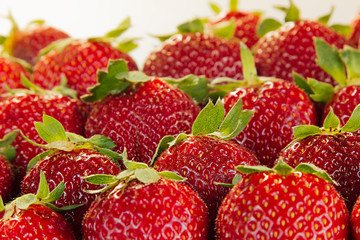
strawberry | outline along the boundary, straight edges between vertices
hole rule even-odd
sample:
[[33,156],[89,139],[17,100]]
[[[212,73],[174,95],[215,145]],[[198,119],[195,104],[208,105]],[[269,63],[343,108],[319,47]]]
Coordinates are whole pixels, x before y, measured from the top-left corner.
[[360,238],[360,199],[359,197],[355,204],[352,210],[351,214],[351,218],[352,234],[354,240],[359,240]]
[[293,71],[298,73],[306,78],[311,77],[330,84],[335,85],[334,79],[330,76],[317,65],[315,59],[316,59],[315,48],[313,38],[317,37],[322,39],[330,44],[340,48],[344,47],[345,41],[345,37],[331,29],[319,21],[301,20],[297,9],[290,0],[291,4],[286,18],[287,22],[278,29],[270,32],[259,39],[254,55],[257,69],[260,75],[280,78],[289,81],[293,81]]
[[236,168],[244,173],[250,173],[236,184],[225,198],[220,207],[217,219],[217,234],[219,240],[230,239],[326,239],[341,239],[346,240],[348,235],[348,221],[349,215],[343,200],[330,182],[331,178],[324,172],[309,164],[303,164],[294,169],[280,161],[278,165],[272,169],[265,167],[240,166]]
[[360,128],[358,116],[360,112],[360,107],[357,107],[348,121],[343,127],[340,127],[340,119],[334,113],[332,109],[325,119],[323,128],[310,125],[298,126],[294,128],[294,135],[297,139],[281,152],[280,155],[286,163],[293,167],[301,163],[311,163],[325,170],[338,184],[335,186],[344,199],[349,209],[351,210],[357,199],[360,188],[360,178],[358,174],[358,170],[360,154],[360,135],[352,133]]
[[[85,116],[82,109],[82,105],[79,100],[72,99],[62,95],[45,91],[41,91],[41,89],[33,89],[37,91],[22,92],[9,97],[1,102],[0,107],[0,137],[1,137],[15,130],[20,130],[28,137],[38,142],[43,143],[36,131],[32,121],[40,121],[44,113],[56,118],[62,123],[67,131],[73,132],[79,134],[84,134]],[[38,154],[44,150],[41,147],[35,146],[27,142],[20,134],[12,144],[18,153],[12,163],[18,170],[17,178],[20,180],[25,176],[26,168],[29,161]],[[17,120],[15,121],[9,121],[9,119]],[[28,81],[25,85],[30,83]]]
[[106,183],[110,184],[101,191],[105,191],[93,202],[84,219],[83,224],[84,239],[115,239],[162,240],[171,239],[178,240],[183,239],[206,240],[208,227],[208,213],[205,204],[195,192],[185,185],[172,181],[173,180],[182,180],[181,177],[173,173],[165,171],[159,173],[145,164],[127,160],[126,151],[123,155],[124,164],[127,169],[116,176],[110,175],[93,175],[84,178],[92,183]]
[[50,183],[49,187],[52,191],[60,182],[64,182],[65,187],[64,194],[57,200],[52,203],[58,207],[70,205],[84,204],[82,206],[71,211],[64,212],[64,216],[71,225],[74,231],[75,235],[81,238],[81,223],[84,216],[92,201],[96,198],[96,194],[90,194],[83,191],[83,189],[95,188],[95,186],[86,182],[82,177],[87,175],[98,174],[112,174],[114,175],[119,173],[119,167],[111,160],[99,152],[107,151],[103,149],[111,148],[115,146],[113,142],[107,138],[102,136],[95,136],[91,139],[87,139],[72,133],[66,133],[62,125],[57,120],[44,114],[43,118],[44,124],[35,122],[36,128],[41,138],[51,146],[50,151],[40,154],[36,161],[31,161],[28,167],[28,171],[22,182],[21,187],[23,194],[32,193],[36,193],[40,178],[40,172],[43,172]]
[[5,85],[11,89],[19,88],[23,88],[23,85],[21,83],[21,74],[23,74],[27,77],[29,78],[30,74],[27,69],[29,69],[29,66],[27,64],[12,57],[7,56],[3,55],[0,55],[0,94],[2,94],[6,92],[6,87]]
[[222,123],[225,113],[224,106],[219,98],[215,106],[211,102],[200,112],[193,125],[191,135],[181,134],[176,138],[168,136],[161,141],[160,146],[171,140],[168,144],[168,148],[162,152],[155,162],[154,168],[160,171],[168,170],[181,175],[187,179],[183,182],[192,188],[205,202],[209,210],[210,228],[209,235],[213,235],[212,230],[214,229],[217,210],[230,188],[226,186],[217,185],[216,183],[224,183],[231,184],[232,180],[236,174],[235,166],[240,165],[261,165],[253,153],[229,140],[234,137],[244,128],[251,117],[252,111],[242,111],[241,101],[234,106],[231,113],[229,113]]
[[19,29],[19,28],[11,14],[9,14],[8,19],[12,22],[12,27],[11,31],[9,35],[6,39],[4,43],[4,51],[8,53],[12,56],[22,59],[34,66],[37,60],[38,55],[40,51],[51,43],[55,41],[60,39],[69,38],[68,34],[56,28],[47,25],[42,21],[34,21],[28,24],[28,26],[24,29]]
[[251,53],[243,43],[241,51],[243,62],[250,66],[244,69],[245,80],[237,83],[240,87],[226,95],[223,100],[226,111],[229,111],[234,104],[240,99],[242,99],[244,109],[254,110],[254,115],[246,127],[234,140],[239,144],[244,146],[256,154],[261,163],[268,166],[272,166],[282,148],[283,148],[293,139],[292,127],[299,125],[316,123],[316,116],[314,107],[306,94],[292,83],[278,79],[265,79],[261,82],[261,78],[256,77],[256,70],[253,64],[253,59]]
[[[110,59],[123,59],[127,61],[130,70],[137,70],[137,66],[135,62],[127,53],[112,46],[107,38],[93,38],[85,40],[66,39],[49,46],[48,49],[44,49],[43,55],[34,67],[33,82],[44,88],[49,89],[60,84],[61,76],[64,75],[68,81],[68,87],[77,91],[79,97],[88,93],[87,88],[97,84],[97,76],[96,74],[98,69],[106,69],[107,64]],[[108,38],[113,37],[110,34]]]
[[218,14],[215,18],[210,20],[207,24],[207,27],[216,31],[216,28],[220,27],[220,28],[227,24],[234,24],[234,30],[233,37],[238,39],[244,43],[251,49],[257,42],[259,38],[257,34],[257,28],[260,21],[260,14],[249,12],[240,11],[237,9],[238,1],[236,0],[230,0],[230,11],[221,11],[217,6],[213,4],[211,5],[213,9]]
[[55,200],[63,193],[64,187],[63,183],[59,184],[54,190],[50,192],[46,180],[43,173],[41,173],[41,180],[37,194],[29,194],[19,197],[5,206],[4,206],[0,197],[0,235],[1,239],[49,239],[76,240],[71,230],[70,226],[60,214],[54,211],[55,210],[59,211],[76,207],[77,206],[73,206],[60,209],[53,206],[51,202]]
[[347,40],[347,44],[355,48],[358,48],[360,40],[360,10],[357,15],[354,20],[353,20],[351,24],[352,32],[350,36]]
[[86,136],[90,137],[96,134],[105,135],[115,142],[116,146],[113,150],[120,153],[126,148],[130,157],[136,161],[150,162],[158,144],[162,137],[169,135],[174,135],[184,132],[190,132],[192,124],[200,110],[196,104],[190,97],[180,90],[159,79],[149,77],[140,72],[127,72],[127,67],[125,61],[109,61],[108,72],[100,71],[98,73],[100,83],[90,90],[90,94],[82,98],[86,101],[91,102],[97,102],[91,112],[86,124]]

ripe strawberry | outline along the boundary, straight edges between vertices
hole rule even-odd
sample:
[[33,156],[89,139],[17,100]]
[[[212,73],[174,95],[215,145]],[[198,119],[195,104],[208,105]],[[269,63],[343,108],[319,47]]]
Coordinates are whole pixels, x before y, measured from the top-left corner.
[[[43,143],[36,131],[36,130],[32,122],[41,120],[44,113],[49,115],[59,120],[64,126],[67,131],[83,135],[85,122],[86,119],[83,113],[80,101],[54,93],[45,92],[41,93],[31,92],[27,93],[20,93],[3,100],[0,105],[0,137],[1,137],[15,130],[21,130],[24,135],[38,142]],[[20,134],[12,144],[15,147],[17,154],[12,163],[19,170],[17,177],[19,181],[25,176],[26,168],[29,161],[43,150],[42,148],[35,146],[27,142]],[[9,119],[15,120],[17,121],[9,121]]]
[[360,37],[360,10],[357,15],[354,20],[353,20],[351,24],[352,32],[350,36],[347,40],[347,44],[355,48],[357,48],[359,47]]
[[6,92],[5,84],[11,89],[19,88],[23,88],[23,85],[21,83],[21,74],[24,74],[26,77],[30,77],[30,74],[27,69],[26,70],[27,65],[20,61],[14,58],[8,57],[4,55],[0,55],[0,94],[2,94]]
[[0,155],[0,196],[5,200],[3,201],[7,201],[11,195],[14,183],[14,175],[11,168],[9,164],[4,156]]
[[335,85],[334,80],[316,64],[316,60],[315,48],[313,38],[317,37],[321,38],[330,44],[340,48],[344,46],[345,42],[345,38],[319,21],[301,20],[297,11],[293,11],[296,7],[292,4],[289,11],[297,13],[293,16],[287,15],[287,22],[282,27],[267,34],[259,40],[254,55],[257,68],[260,75],[265,76],[270,76],[280,78],[289,81],[293,81],[293,71],[298,73],[306,78],[310,77],[317,79],[322,82],[326,82]]
[[293,167],[301,163],[311,163],[325,170],[338,184],[336,188],[343,197],[349,209],[351,210],[357,199],[360,188],[359,166],[360,150],[360,135],[352,133],[360,128],[358,116],[360,111],[360,107],[356,107],[352,116],[344,126],[340,128],[340,120],[331,110],[324,122],[324,126],[321,128],[309,125],[294,127],[294,135],[297,139],[280,153],[280,155],[286,163]]
[[[54,208],[51,202],[57,199],[62,193],[64,189],[63,183],[59,184],[54,191],[50,192],[44,175],[42,173],[39,189],[36,195],[32,194],[24,195],[9,203],[4,208],[4,206],[0,197],[0,235],[1,239],[47,239],[76,240],[69,225],[62,216],[53,210],[51,209],[62,210]],[[74,207],[68,207],[69,210]]]
[[102,175],[103,179],[98,176],[92,176],[86,177],[86,180],[96,184],[97,181],[110,183],[109,187],[105,187],[108,191],[104,192],[93,202],[84,219],[83,224],[84,239],[116,239],[161,240],[171,239],[178,240],[184,239],[207,240],[208,220],[208,213],[205,204],[197,194],[188,187],[182,184],[166,179],[167,178],[181,180],[181,178],[175,174],[170,172],[157,172],[153,169],[149,168],[146,164],[128,161],[124,155],[124,163],[127,169],[116,176]]
[[[67,137],[63,137],[62,140],[55,140],[62,136],[67,136],[61,124],[51,117],[44,115],[44,128],[40,128],[36,125],[39,135],[49,144],[59,143],[59,141],[63,141],[63,145],[73,145],[65,150],[60,147],[57,149],[52,146],[48,156],[43,157],[44,153],[41,154],[42,159],[35,163],[31,162],[32,167],[27,173],[22,182],[21,188],[23,194],[32,193],[36,193],[40,178],[40,172],[43,172],[46,178],[50,182],[49,187],[52,191],[60,182],[64,182],[65,187],[64,194],[57,200],[52,203],[57,207],[62,207],[70,205],[84,204],[82,206],[71,211],[67,211],[63,214],[65,218],[71,225],[74,231],[75,235],[81,238],[81,225],[83,218],[91,203],[96,198],[96,194],[90,194],[83,191],[85,189],[95,188],[95,186],[86,182],[82,177],[87,175],[98,174],[108,174],[115,175],[119,173],[120,169],[113,161],[99,152],[100,145],[107,147],[115,147],[114,143],[105,137],[96,136],[95,138],[89,139],[80,138],[78,142],[73,138],[78,136],[71,134],[72,139],[70,142]],[[47,135],[40,134],[46,130]],[[53,129],[61,129],[59,132]],[[53,137],[49,141],[49,136]]]
[[186,178],[184,183],[191,187],[204,201],[209,210],[210,230],[209,235],[215,235],[212,231],[215,225],[215,220],[218,208],[226,195],[230,189],[229,187],[216,184],[217,183],[224,183],[231,184],[232,180],[236,174],[235,166],[240,165],[261,165],[254,154],[237,144],[228,140],[234,137],[244,128],[251,117],[252,111],[242,111],[242,105],[240,100],[222,122],[225,114],[224,107],[219,99],[215,106],[210,102],[200,113],[194,122],[191,135],[181,134],[176,140],[171,136],[166,137],[161,141],[160,146],[162,145],[164,140],[168,141],[173,140],[168,144],[169,146],[158,158],[155,162],[154,168],[160,171],[168,170],[178,174]]
[[[237,8],[237,0],[230,0],[230,10],[226,12],[225,10],[220,12],[220,8],[217,12],[216,10],[217,15],[214,19],[210,19],[207,26],[210,30],[218,27],[222,27],[222,25],[227,24],[233,21],[234,27],[235,27],[233,36],[241,41],[247,45],[247,47],[251,49],[257,42],[259,38],[256,31],[260,20],[260,15],[256,13],[239,11]],[[212,4],[213,8],[219,8],[213,5]]]
[[331,183],[323,179],[320,175],[324,175],[325,179],[330,179],[325,172],[320,173],[314,166],[302,164],[294,170],[280,161],[278,165],[273,169],[262,167],[239,166],[238,169],[245,173],[251,173],[239,181],[231,190],[224,200],[219,209],[219,213],[217,219],[217,236],[219,240],[230,239],[266,239],[270,240],[281,239],[341,239],[346,240],[348,235],[348,221],[349,215],[344,202]]
[[67,79],[68,87],[76,90],[79,96],[81,96],[88,93],[87,88],[97,84],[97,70],[102,69],[102,70],[106,69],[107,64],[110,59],[124,59],[128,64],[129,70],[138,70],[137,66],[134,60],[125,52],[114,47],[104,38],[94,38],[85,40],[66,39],[62,42],[58,42],[49,48],[50,52],[41,57],[40,59],[34,67],[33,82],[46,89],[50,89],[60,84],[62,73]]
[[251,69],[245,71],[245,82],[241,81],[241,87],[227,94],[224,98],[224,106],[227,111],[240,99],[242,99],[244,109],[251,109],[255,111],[254,115],[246,127],[234,140],[239,144],[246,147],[256,155],[263,165],[272,166],[279,153],[293,138],[292,127],[299,125],[316,123],[316,114],[313,105],[304,92],[297,87],[292,83],[277,79],[261,81],[256,78],[256,72],[255,67],[250,65],[253,60],[251,54],[244,44],[242,47],[242,56],[243,62],[247,62]]
[[359,240],[360,238],[360,199],[359,197],[355,204],[351,213],[351,217],[352,235],[354,240]]
[[86,123],[86,136],[89,137],[98,134],[105,135],[115,142],[116,146],[115,151],[120,153],[126,148],[130,157],[136,161],[141,161],[150,163],[152,157],[161,138],[167,135],[174,135],[184,132],[190,132],[192,124],[199,112],[199,108],[193,100],[187,95],[178,89],[158,79],[149,77],[139,72],[127,72],[126,62],[122,60],[118,61],[109,61],[108,72],[99,71],[99,84],[89,91],[93,94],[82,98],[87,101],[92,102],[102,99],[94,106]]

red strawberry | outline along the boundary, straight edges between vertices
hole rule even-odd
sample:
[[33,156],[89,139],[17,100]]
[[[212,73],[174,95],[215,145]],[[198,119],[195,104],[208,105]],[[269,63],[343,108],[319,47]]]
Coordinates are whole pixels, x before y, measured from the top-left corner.
[[252,111],[242,111],[240,101],[221,123],[225,113],[224,107],[219,99],[215,106],[210,102],[200,113],[194,122],[191,135],[180,134],[176,140],[169,143],[169,148],[162,152],[153,167],[159,171],[168,170],[178,174],[186,178],[184,183],[191,187],[205,202],[209,210],[210,226],[210,230],[209,234],[216,234],[211,231],[214,226],[218,208],[226,195],[231,188],[219,185],[215,183],[224,183],[231,184],[232,180],[236,174],[235,166],[240,165],[261,165],[253,153],[229,140],[234,137],[245,127],[247,122],[251,117]]
[[311,163],[325,170],[338,184],[336,188],[343,197],[349,209],[351,210],[357,199],[360,188],[359,166],[360,162],[360,135],[352,133],[360,128],[358,116],[360,111],[360,107],[357,107],[347,124],[340,128],[339,124],[340,122],[339,118],[331,111],[325,120],[322,128],[314,126],[299,126],[294,129],[294,135],[297,139],[279,154],[289,166],[294,167],[301,163]]
[[36,195],[32,194],[24,195],[18,198],[4,206],[0,197],[0,235],[1,239],[47,239],[76,240],[69,225],[62,216],[53,210],[54,208],[51,202],[57,199],[62,193],[64,189],[63,183],[57,186],[56,190],[50,192],[44,175],[42,173],[39,189]]
[[347,40],[347,44],[355,48],[358,48],[360,40],[360,10],[357,15],[354,20],[353,20],[351,24],[352,32],[350,36]]
[[345,43],[345,38],[319,21],[301,20],[300,19],[298,10],[294,11],[296,8],[292,3],[289,12],[298,13],[293,16],[287,15],[287,22],[282,27],[267,34],[259,40],[254,55],[257,68],[260,75],[265,76],[270,76],[280,78],[289,81],[293,81],[293,71],[298,73],[306,78],[310,77],[317,79],[322,82],[326,82],[335,85],[334,79],[330,76],[317,65],[315,59],[316,59],[315,48],[313,38],[318,37],[339,48],[343,47]]
[[[249,166],[245,167],[239,166],[239,168],[242,172],[252,173],[241,179],[231,190],[224,200],[220,207],[217,219],[217,232],[219,240],[232,239],[266,239],[270,240],[281,239],[341,239],[346,240],[348,235],[348,221],[349,215],[343,200],[331,184],[319,176],[321,175],[314,166],[308,165],[302,165],[295,169],[284,166],[281,162],[274,169],[258,168]],[[328,178],[326,172],[324,177]]]
[[150,162],[159,141],[166,135],[174,135],[184,132],[190,132],[191,126],[199,111],[199,108],[193,100],[187,95],[178,89],[158,79],[149,77],[139,72],[131,74],[127,72],[126,63],[123,61],[109,61],[108,73],[101,71],[99,73],[99,84],[90,91],[93,94],[83,98],[91,102],[103,99],[94,106],[86,124],[86,136],[89,137],[98,134],[105,135],[114,141],[117,145],[114,151],[121,152],[126,148],[130,157],[137,161]]
[[6,201],[10,198],[14,185],[14,175],[10,166],[8,162],[4,156],[0,155],[0,197]]
[[241,71],[242,65],[240,58],[240,47],[237,41],[228,40],[209,34],[198,32],[194,33],[187,33],[175,35],[166,41],[159,49],[152,52],[148,57],[144,65],[143,70],[147,75],[159,77],[165,77],[180,78],[190,74],[199,75],[205,75],[208,79],[213,79],[217,77],[230,77],[236,79],[241,79],[242,75]]
[[355,204],[351,213],[351,219],[352,231],[352,235],[354,240],[359,240],[360,238],[360,199],[359,197]]
[[2,94],[6,92],[5,88],[5,84],[11,89],[19,88],[23,88],[23,86],[21,83],[21,74],[23,74],[27,77],[30,77],[30,74],[26,68],[26,64],[22,65],[25,63],[17,61],[17,59],[8,57],[4,55],[0,55],[0,94]]
[[[38,142],[43,143],[36,131],[36,130],[32,122],[41,120],[44,113],[49,115],[59,120],[64,126],[67,131],[83,135],[85,122],[86,119],[82,110],[82,104],[77,100],[57,94],[44,92],[43,95],[39,93],[30,93],[17,94],[2,101],[0,105],[0,137],[2,137],[9,132],[20,129],[24,135]],[[27,142],[24,138],[19,135],[16,139],[13,144],[17,152],[17,155],[12,163],[19,169],[18,178],[20,181],[25,174],[25,173],[28,162],[36,155],[44,150]],[[14,121],[9,121],[10,118]]]
[[[170,239],[179,240],[184,239],[207,240],[207,233],[208,213],[205,205],[198,195],[187,186],[169,180],[163,177],[172,177],[180,181],[181,178],[173,173],[167,172],[161,172],[159,173],[142,163],[130,162],[124,157],[124,163],[128,169],[116,176],[103,176],[103,181],[110,183],[110,187],[104,188],[109,190],[104,192],[93,202],[84,219],[83,224],[84,239],[111,239],[165,240]],[[95,181],[100,179],[98,176],[90,176],[86,178],[89,182],[94,177]]]
[[[224,98],[224,106],[227,111],[240,99],[242,99],[244,109],[251,109],[255,111],[254,115],[246,127],[234,140],[256,154],[261,163],[268,166],[272,166],[279,153],[293,138],[292,127],[299,125],[316,123],[316,114],[313,105],[304,92],[297,87],[292,83],[277,79],[260,81],[255,77],[256,71],[253,67],[245,78],[249,85],[242,84],[241,87],[227,94]],[[252,58],[249,50],[242,47],[242,56],[250,58],[250,63]]]
[[[85,189],[95,188],[95,186],[86,182],[82,177],[87,175],[98,174],[108,174],[115,175],[119,173],[119,167],[111,160],[106,156],[98,152],[101,143],[105,147],[115,147],[114,143],[105,137],[96,136],[91,139],[85,139],[80,137],[81,141],[75,141],[74,137],[80,138],[72,133],[71,137],[74,140],[70,141],[65,137],[61,140],[65,144],[73,145],[65,150],[56,150],[53,145],[48,156],[43,158],[35,164],[31,162],[32,167],[27,173],[22,182],[21,188],[23,194],[32,193],[36,193],[40,178],[40,172],[43,172],[49,182],[49,187],[52,191],[60,182],[64,182],[65,187],[64,194],[57,200],[52,203],[57,207],[63,207],[69,205],[74,205],[83,204],[82,206],[71,211],[67,211],[63,214],[66,219],[71,225],[75,234],[81,238],[81,225],[83,218],[91,203],[96,198],[96,194],[90,194],[83,191]],[[39,134],[45,130],[47,131],[46,140],[52,135],[53,139],[48,140],[48,144],[55,144],[55,141],[50,141],[56,139],[60,136],[66,136],[64,129],[62,128],[60,123],[45,114],[44,119],[45,127],[41,129],[37,126]],[[54,132],[54,129],[61,129],[60,131]]]

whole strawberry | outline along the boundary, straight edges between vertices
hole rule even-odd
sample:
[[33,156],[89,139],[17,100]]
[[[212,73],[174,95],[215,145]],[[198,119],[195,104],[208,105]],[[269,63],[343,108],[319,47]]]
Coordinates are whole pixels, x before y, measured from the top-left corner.
[[311,165],[303,164],[294,169],[279,161],[278,165],[273,169],[262,167],[241,166],[237,167],[241,172],[250,174],[243,178],[233,187],[220,206],[217,221],[217,236],[219,240],[230,239],[265,239],[269,240],[282,239],[338,239],[346,240],[348,236],[348,221],[349,215],[343,200],[330,182],[331,178],[324,172]]
[[230,189],[228,186],[222,186],[216,183],[222,183],[231,184],[236,174],[235,166],[240,165],[261,165],[254,154],[237,144],[228,140],[234,137],[244,128],[251,117],[252,111],[242,111],[241,100],[236,104],[224,120],[225,111],[220,98],[214,106],[211,102],[200,112],[193,125],[191,135],[181,134],[175,139],[171,136],[165,137],[161,143],[174,140],[168,143],[169,147],[159,155],[153,167],[159,171],[168,170],[178,174],[186,178],[184,183],[191,187],[205,202],[209,210],[210,229],[209,234],[215,235],[212,231],[214,228],[217,211],[223,199]]
[[[70,226],[61,215],[53,210],[54,209],[61,211],[65,209],[60,209],[53,206],[51,202],[57,199],[62,193],[64,189],[63,183],[59,184],[54,190],[50,192],[46,180],[42,172],[39,188],[37,194],[29,194],[19,197],[5,206],[4,206],[0,197],[0,239],[48,239],[71,240],[76,240],[71,230]],[[73,206],[69,208],[68,209],[74,208]]]
[[344,199],[350,211],[357,200],[360,189],[359,165],[360,151],[360,136],[353,132],[357,131],[360,127],[358,116],[360,112],[360,107],[357,107],[348,121],[344,126],[340,127],[340,119],[336,116],[332,109],[324,121],[324,126],[321,128],[312,125],[298,126],[294,128],[294,134],[296,141],[292,142],[288,147],[283,150],[280,154],[284,162],[294,167],[301,163],[311,163],[325,170],[338,184],[335,186]]
[[96,134],[105,135],[115,142],[116,146],[114,150],[120,153],[126,148],[130,157],[136,161],[150,162],[158,144],[162,137],[169,135],[175,135],[183,132],[190,133],[192,124],[200,110],[196,104],[190,97],[180,90],[161,80],[149,77],[139,72],[127,72],[126,62],[122,60],[118,61],[109,61],[108,72],[99,71],[99,84],[90,90],[91,94],[82,98],[86,101],[91,102],[98,101],[91,112],[86,124],[86,136],[90,137]]
[[109,59],[124,59],[128,64],[129,70],[137,70],[137,66],[135,62],[127,53],[112,46],[112,44],[105,38],[94,38],[92,39],[83,40],[67,39],[56,43],[49,47],[49,52],[41,57],[34,67],[33,82],[46,89],[51,89],[60,84],[62,75],[64,75],[67,79],[68,87],[77,91],[79,97],[88,93],[87,88],[97,84],[97,71],[106,69]]
[[106,182],[110,184],[100,196],[93,202],[84,219],[83,224],[84,239],[127,239],[150,240],[165,240],[170,239],[179,240],[184,239],[203,240],[207,240],[208,222],[208,214],[207,209],[204,203],[197,194],[188,187],[182,184],[166,179],[181,180],[182,178],[175,174],[170,172],[157,172],[153,169],[149,168],[146,164],[128,161],[124,155],[124,163],[127,169],[116,176],[105,175],[101,176],[90,176],[86,177],[87,181],[94,183],[98,182]]
[[289,12],[296,13],[292,16],[287,14],[287,22],[278,29],[270,32],[263,37],[259,39],[258,43],[255,50],[255,58],[256,66],[260,75],[275,77],[289,81],[293,81],[293,71],[298,73],[306,78],[311,77],[323,82],[329,83],[335,85],[334,79],[319,67],[315,61],[316,57],[315,48],[313,38],[317,37],[322,39],[331,45],[341,48],[345,45],[345,38],[319,21],[301,20],[298,11],[293,10],[297,8],[291,3]]
[[6,86],[10,88],[11,89],[21,88],[25,87],[21,84],[21,76],[23,73],[26,77],[30,77],[30,74],[27,69],[28,68],[27,64],[20,61],[17,59],[3,55],[0,55],[0,94],[6,93]]
[[224,106],[227,111],[240,99],[242,99],[244,109],[254,110],[254,114],[248,125],[239,135],[234,138],[234,141],[254,152],[263,165],[272,166],[279,153],[293,138],[292,127],[299,125],[316,123],[316,114],[312,103],[304,92],[292,83],[278,79],[270,79],[268,78],[263,81],[256,77],[256,70],[252,64],[253,60],[250,51],[242,44],[242,56],[243,62],[248,62],[249,69],[245,70],[245,81],[241,81],[239,88],[227,94],[224,98]]

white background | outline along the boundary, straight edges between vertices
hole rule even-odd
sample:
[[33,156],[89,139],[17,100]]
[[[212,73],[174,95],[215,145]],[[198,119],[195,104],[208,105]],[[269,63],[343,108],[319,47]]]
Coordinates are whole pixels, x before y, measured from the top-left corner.
[[[8,11],[11,11],[19,26],[23,27],[32,20],[37,19],[41,19],[45,20],[47,24],[58,28],[66,32],[73,37],[78,38],[83,38],[101,36],[110,30],[114,29],[120,22],[128,16],[131,16],[132,28],[124,33],[124,37],[142,37],[139,42],[139,47],[130,53],[141,69],[145,58],[154,48],[160,44],[158,40],[148,36],[151,34],[162,35],[174,32],[178,24],[196,17],[205,17],[214,16],[214,14],[209,6],[210,0],[63,0],[58,1],[48,0],[0,0],[0,15],[7,15]],[[303,18],[313,19],[326,14],[330,11],[331,6],[335,6],[335,11],[329,23],[334,23],[349,24],[360,9],[360,0],[294,0],[295,4],[299,7]],[[274,9],[272,6],[277,5],[288,6],[288,0],[239,0],[239,9],[246,11],[263,11],[265,17],[272,17],[282,20],[285,16],[279,11]],[[0,19],[0,34],[6,35],[10,28],[9,22],[4,19]],[[210,1],[219,4],[223,9],[228,9],[229,0],[212,0]]]

